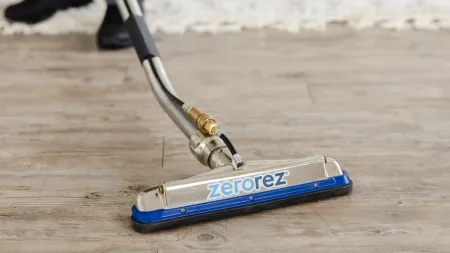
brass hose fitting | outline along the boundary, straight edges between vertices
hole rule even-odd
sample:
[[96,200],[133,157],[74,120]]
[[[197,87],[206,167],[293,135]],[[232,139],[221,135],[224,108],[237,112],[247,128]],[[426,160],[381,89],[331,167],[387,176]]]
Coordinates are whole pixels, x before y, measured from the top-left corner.
[[213,117],[207,114],[200,112],[197,108],[193,107],[189,107],[186,111],[187,113],[190,117],[196,124],[198,129],[204,133],[213,136],[218,129],[219,131],[219,127],[217,123]]

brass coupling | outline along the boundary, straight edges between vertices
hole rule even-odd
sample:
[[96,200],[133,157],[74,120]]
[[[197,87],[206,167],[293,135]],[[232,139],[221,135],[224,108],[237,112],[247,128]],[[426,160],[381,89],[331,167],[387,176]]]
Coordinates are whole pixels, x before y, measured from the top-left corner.
[[211,116],[207,114],[200,112],[197,108],[193,107],[189,107],[186,111],[189,116],[196,124],[198,129],[202,132],[211,136],[215,135],[215,132],[220,129],[215,119]]

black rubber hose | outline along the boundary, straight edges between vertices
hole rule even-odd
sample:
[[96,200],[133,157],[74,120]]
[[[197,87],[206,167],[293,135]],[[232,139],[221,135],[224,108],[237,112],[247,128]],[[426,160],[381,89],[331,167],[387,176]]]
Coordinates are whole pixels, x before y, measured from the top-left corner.
[[[235,159],[235,155],[239,155],[238,154],[233,144],[232,143],[224,133],[220,133],[219,137],[222,139],[230,151],[234,159]],[[242,166],[243,164],[243,162],[241,160],[237,165],[238,168]]]
[[[124,24],[129,34],[131,39],[137,55],[141,63],[147,60],[149,61],[153,72],[159,83],[164,92],[168,95],[170,99],[174,101],[178,106],[183,107],[184,102],[171,93],[165,86],[158,74],[157,70],[152,61],[152,57],[159,57],[160,54],[157,48],[154,40],[151,34],[143,17],[132,14],[130,9],[127,4],[127,10],[131,12]],[[125,3],[128,4],[126,0]]]
[[156,69],[156,68],[150,58],[149,60],[150,64],[153,72],[156,78],[164,92],[169,96],[169,98],[173,100],[178,106],[182,107],[184,104],[184,102],[182,101],[170,92],[166,87],[162,81]]
[[235,148],[231,142],[225,134],[221,133],[219,137],[222,139],[229,149],[232,155],[238,154],[237,153],[237,152]]

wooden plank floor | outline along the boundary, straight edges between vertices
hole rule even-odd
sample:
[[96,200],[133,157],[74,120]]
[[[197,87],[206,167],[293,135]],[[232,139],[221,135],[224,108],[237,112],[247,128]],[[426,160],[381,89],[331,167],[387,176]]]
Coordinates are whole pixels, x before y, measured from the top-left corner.
[[119,52],[97,52],[92,37],[81,35],[58,37],[0,37],[0,252],[52,253],[75,252],[298,252],[318,253],[427,252],[450,252],[450,171],[448,161],[450,151],[450,32],[399,32],[368,30],[357,32],[336,28],[323,34],[311,33],[291,35],[274,32],[247,32],[240,34],[170,36],[157,34],[156,38],[169,74],[179,95],[217,118],[245,159],[280,159],[319,155],[326,155],[337,159],[354,180],[354,191],[350,196],[181,228],[149,235],[136,234],[129,226],[130,208],[140,190],[163,181],[181,178],[204,170],[189,153],[187,141],[157,104],[132,49]]

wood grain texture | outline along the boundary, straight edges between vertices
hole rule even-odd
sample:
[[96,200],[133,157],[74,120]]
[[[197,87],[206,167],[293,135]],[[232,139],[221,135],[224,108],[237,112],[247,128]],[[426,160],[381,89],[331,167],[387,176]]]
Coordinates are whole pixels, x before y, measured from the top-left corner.
[[181,178],[204,170],[190,154],[186,139],[163,112],[154,98],[133,49],[117,52],[98,52],[92,38],[81,35],[58,37],[0,37],[0,252],[64,253],[69,252],[304,252],[312,253],[447,252],[450,246],[450,171],[447,162],[450,151],[450,34],[446,32],[395,32],[372,30],[357,32],[337,28],[323,33],[306,33],[291,35],[274,32],[245,32],[240,34],[167,36],[159,34],[155,36],[168,72],[179,95],[215,116],[234,142],[244,159],[287,159],[313,155],[325,155],[338,159],[354,180],[354,191],[350,196],[170,230],[149,235],[136,234],[129,226],[130,207],[139,191],[159,182]]

